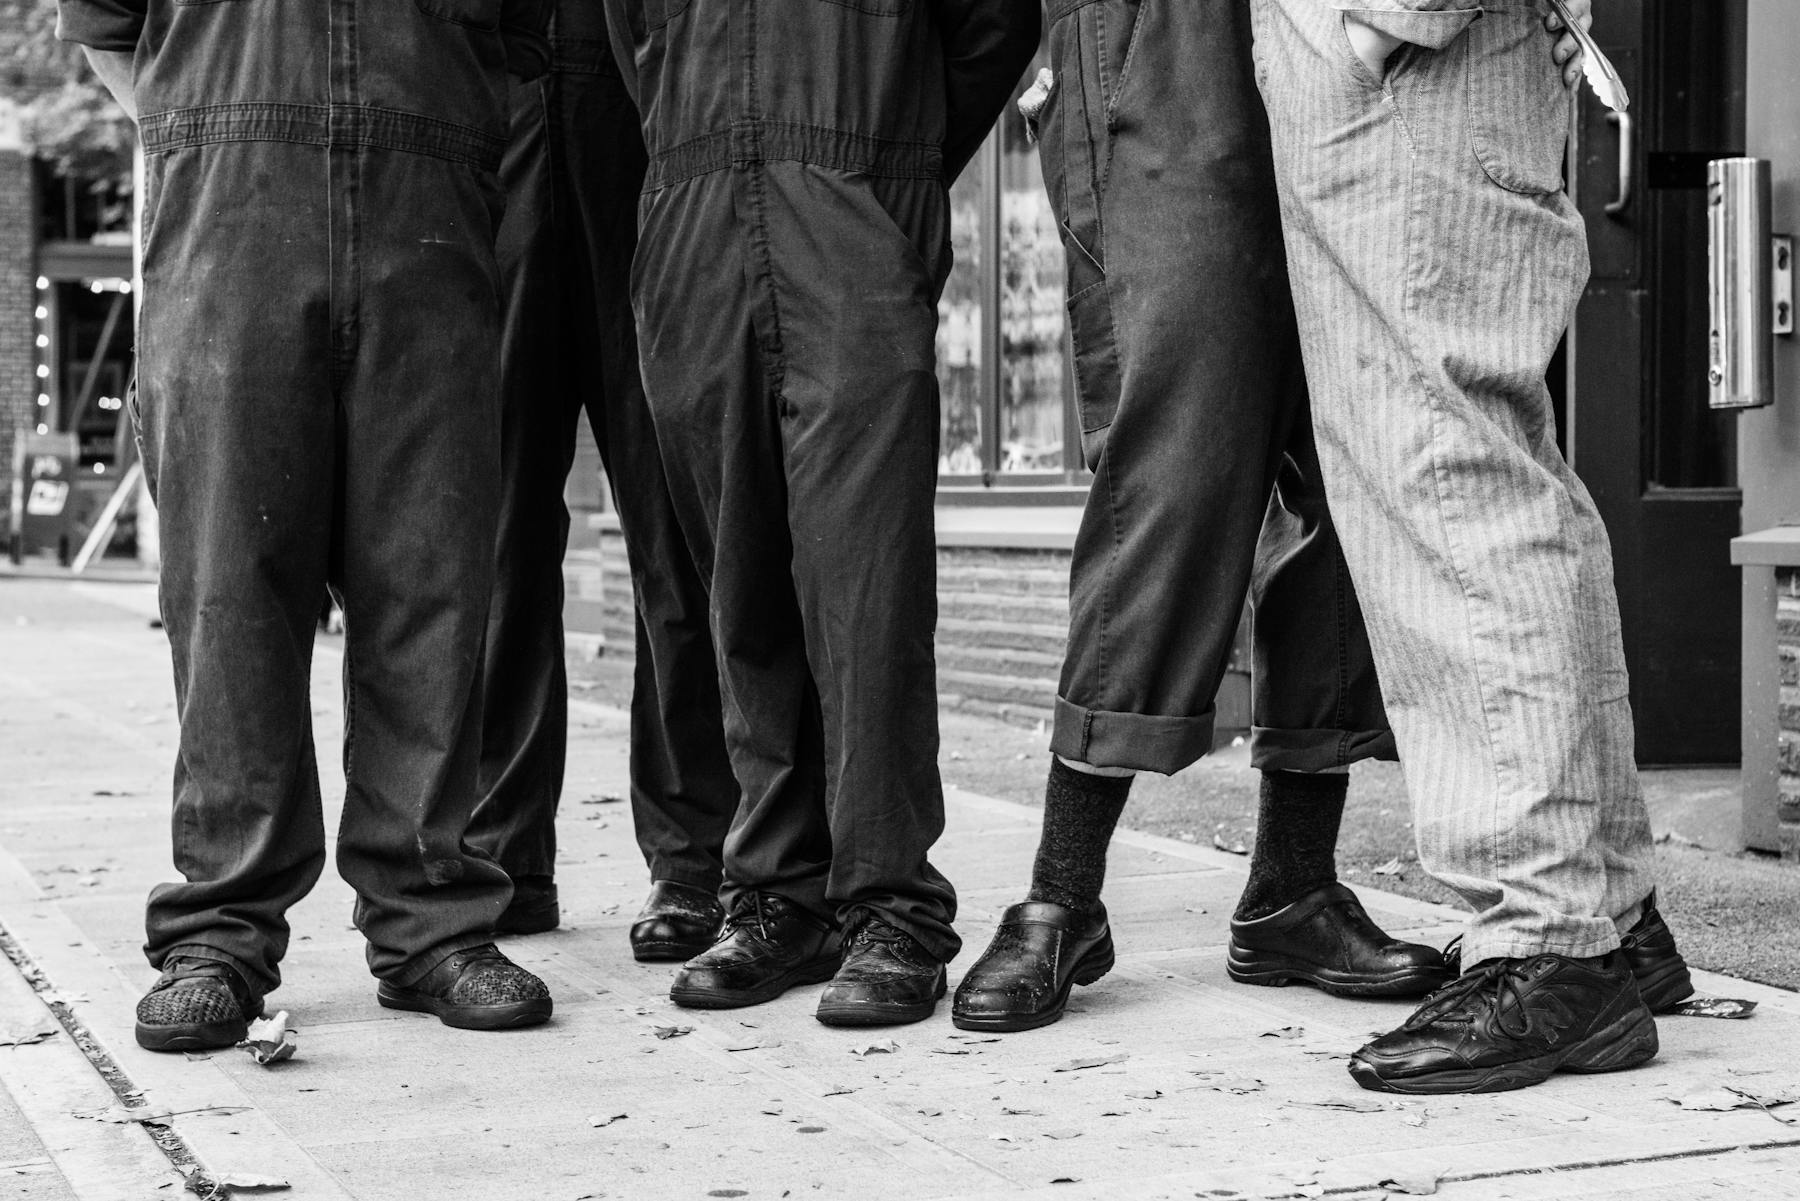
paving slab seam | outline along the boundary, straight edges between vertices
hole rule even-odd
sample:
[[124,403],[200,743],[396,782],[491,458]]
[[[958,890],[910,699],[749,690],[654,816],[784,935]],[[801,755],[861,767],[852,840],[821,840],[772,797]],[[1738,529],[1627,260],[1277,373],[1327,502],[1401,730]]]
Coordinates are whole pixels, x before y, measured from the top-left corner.
[[[72,1016],[78,1005],[87,1016],[78,1018],[86,1035],[132,1084],[124,1091],[142,1091],[141,1104],[169,1109],[180,1123],[180,1139],[208,1177],[243,1169],[287,1179],[292,1188],[282,1195],[302,1201],[350,1201],[350,1195],[234,1081],[208,1062],[140,1050],[132,1033],[137,994],[53,898],[44,895],[14,856],[0,847],[0,911],[12,915],[9,936],[58,990],[78,997],[69,1007]],[[242,1163],[245,1146],[255,1147],[255,1166]],[[210,1117],[211,1111],[225,1111],[228,1116]]]
[[[169,1127],[137,1123],[103,1124],[74,1112],[51,1107],[46,1101],[54,1096],[66,1105],[70,1096],[98,1079],[122,1109],[142,1109],[148,1105],[142,1093],[99,1044],[68,1001],[58,998],[54,983],[11,934],[4,922],[0,922],[0,950],[16,973],[16,980],[35,994],[37,1002],[62,1030],[85,1064],[86,1072],[67,1054],[51,1064],[20,1065],[13,1054],[0,1061],[0,1081],[45,1141],[53,1163],[83,1201],[138,1196],[147,1184],[158,1187],[138,1174],[155,1170],[151,1155],[167,1159],[163,1167],[196,1191],[217,1192],[213,1181],[196,1172],[199,1163],[180,1135]],[[50,1147],[50,1135],[70,1140],[69,1147]]]

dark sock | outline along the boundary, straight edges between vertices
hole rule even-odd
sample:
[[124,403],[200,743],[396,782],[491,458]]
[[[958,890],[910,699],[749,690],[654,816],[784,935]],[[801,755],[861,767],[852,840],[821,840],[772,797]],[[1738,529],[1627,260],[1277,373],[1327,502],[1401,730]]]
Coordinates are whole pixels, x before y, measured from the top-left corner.
[[1233,919],[1245,922],[1270,915],[1322,886],[1336,881],[1335,850],[1348,787],[1348,774],[1269,771],[1262,776],[1257,829],[1247,882]]
[[1048,778],[1042,831],[1027,900],[1050,902],[1076,909],[1088,909],[1098,902],[1104,878],[1108,845],[1127,798],[1134,777],[1111,777],[1076,771],[1053,756]]

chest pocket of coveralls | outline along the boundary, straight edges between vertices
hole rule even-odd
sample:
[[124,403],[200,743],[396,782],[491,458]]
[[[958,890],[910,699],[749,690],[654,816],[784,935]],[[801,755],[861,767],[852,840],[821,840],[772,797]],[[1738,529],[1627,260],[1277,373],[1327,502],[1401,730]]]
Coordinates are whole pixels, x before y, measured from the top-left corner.
[[1529,194],[1549,194],[1562,190],[1572,93],[1562,84],[1561,71],[1549,53],[1554,40],[1543,30],[1541,14],[1528,4],[1485,5],[1481,18],[1471,23],[1460,39],[1468,58],[1468,106],[1471,146],[1482,168],[1494,183],[1507,190]]
[[503,0],[415,0],[418,10],[427,15],[443,21],[464,25],[486,31],[493,31],[499,28]]

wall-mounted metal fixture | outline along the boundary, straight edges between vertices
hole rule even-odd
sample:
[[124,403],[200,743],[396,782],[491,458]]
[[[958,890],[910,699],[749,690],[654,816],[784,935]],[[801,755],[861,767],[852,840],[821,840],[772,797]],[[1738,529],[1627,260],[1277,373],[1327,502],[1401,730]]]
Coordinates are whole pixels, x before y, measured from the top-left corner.
[[1779,336],[1792,336],[1795,331],[1794,266],[1794,239],[1792,235],[1776,234],[1772,238],[1772,332]]
[[1708,167],[1709,285],[1710,306],[1709,403],[1713,409],[1738,409],[1765,406],[1773,401],[1774,259],[1770,227],[1771,174],[1768,160],[1744,157],[1713,160]]

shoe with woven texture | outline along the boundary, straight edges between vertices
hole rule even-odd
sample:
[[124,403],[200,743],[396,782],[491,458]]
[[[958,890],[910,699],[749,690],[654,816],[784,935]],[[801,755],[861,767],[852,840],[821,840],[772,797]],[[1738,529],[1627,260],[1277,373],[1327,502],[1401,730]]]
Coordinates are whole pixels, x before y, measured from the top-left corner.
[[246,1037],[249,1020],[262,1017],[262,1000],[236,970],[221,961],[172,955],[165,963],[158,981],[137,1004],[135,1034],[139,1045],[154,1052],[218,1049],[234,1046]]
[[[1656,907],[1655,891],[1644,900],[1640,918],[1621,937],[1620,949],[1632,971],[1645,1004],[1653,1014],[1666,1013],[1693,995],[1694,989],[1688,967],[1676,944],[1673,933]],[[1460,936],[1446,947],[1444,957],[1449,973],[1460,974]]]
[[1615,952],[1600,959],[1579,959],[1553,954],[1485,961],[1428,998],[1403,1026],[1370,1042],[1353,1055],[1348,1070],[1359,1085],[1370,1090],[1414,1094],[1472,1093],[1511,1090],[1541,1083],[1556,1071],[1598,1073],[1634,1068],[1656,1057],[1659,1043],[1654,1019],[1643,1001],[1625,955]]
[[520,1028],[541,1024],[552,1016],[553,1003],[544,981],[508,960],[493,944],[486,944],[453,953],[408,988],[383,980],[378,987],[378,1003],[386,1008],[434,1014],[446,1025],[462,1029],[485,1030]]
[[821,1023],[836,1026],[878,1026],[913,1023],[929,1018],[946,990],[946,968],[911,935],[873,916],[865,916],[844,939],[842,964],[823,991],[815,1015]]

